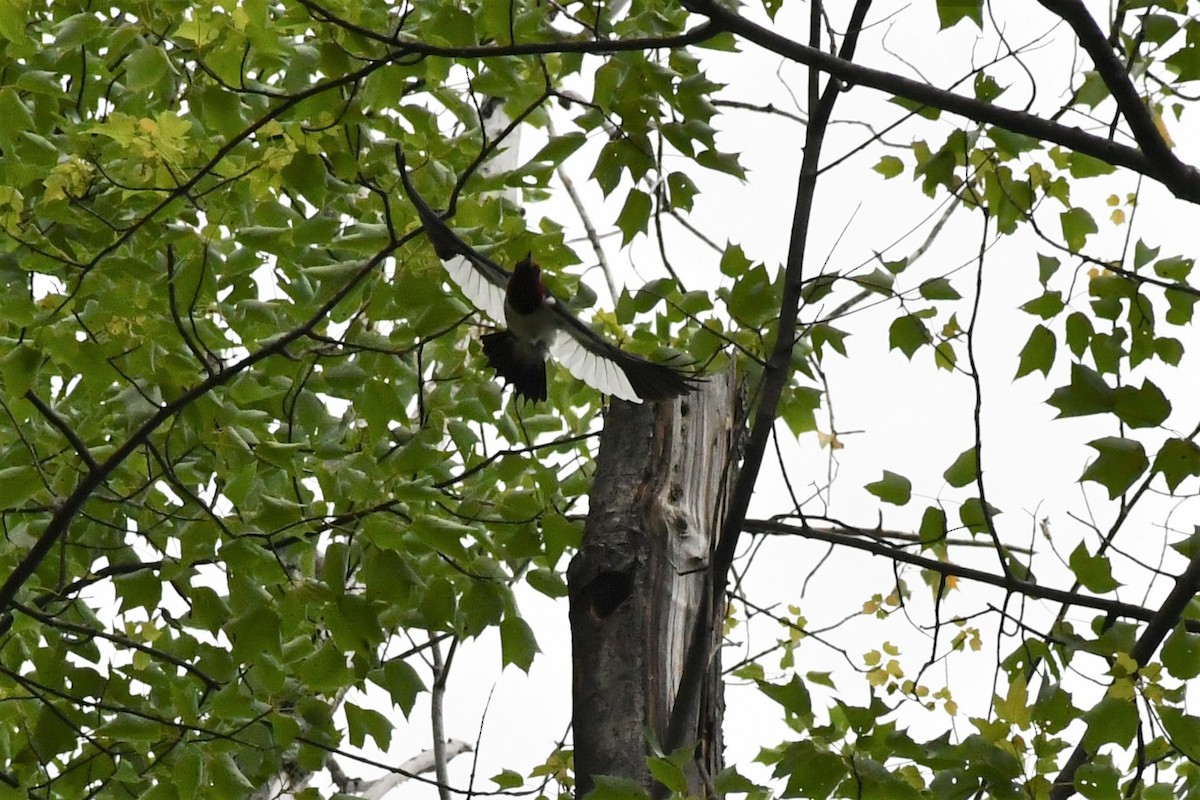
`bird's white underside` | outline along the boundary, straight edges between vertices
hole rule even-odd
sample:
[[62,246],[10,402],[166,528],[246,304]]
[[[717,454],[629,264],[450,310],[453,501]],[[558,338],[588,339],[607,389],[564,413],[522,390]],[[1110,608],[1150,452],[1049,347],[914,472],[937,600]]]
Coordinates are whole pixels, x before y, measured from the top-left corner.
[[[591,350],[568,332],[561,330],[554,315],[548,315],[554,322],[554,334],[548,343],[549,354],[578,379],[606,394],[637,403],[642,402],[622,368],[615,362]],[[505,301],[505,287],[492,283],[463,255],[455,255],[443,261],[449,275],[460,288],[467,299],[496,322],[505,324],[512,330],[514,326],[506,314]],[[523,326],[518,321],[516,333]]]

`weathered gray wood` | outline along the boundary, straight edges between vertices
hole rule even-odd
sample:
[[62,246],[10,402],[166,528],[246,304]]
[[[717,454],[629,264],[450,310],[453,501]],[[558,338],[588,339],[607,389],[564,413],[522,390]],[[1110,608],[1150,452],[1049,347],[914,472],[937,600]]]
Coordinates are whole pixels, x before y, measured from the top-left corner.
[[[708,596],[709,566],[733,473],[730,453],[738,418],[733,378],[727,373],[710,377],[700,391],[670,403],[635,405],[614,400],[605,422],[583,542],[568,571],[573,643],[573,730],[578,797],[592,789],[595,774],[631,778],[651,791],[654,784],[646,768],[647,728],[659,742],[664,740],[689,644],[696,630],[712,645],[720,634],[724,608],[723,597],[713,604]],[[684,713],[686,741],[697,745],[697,760],[688,774],[691,794],[704,795],[704,776],[719,770],[722,760],[720,729],[722,703],[719,658],[714,655],[705,682]]]

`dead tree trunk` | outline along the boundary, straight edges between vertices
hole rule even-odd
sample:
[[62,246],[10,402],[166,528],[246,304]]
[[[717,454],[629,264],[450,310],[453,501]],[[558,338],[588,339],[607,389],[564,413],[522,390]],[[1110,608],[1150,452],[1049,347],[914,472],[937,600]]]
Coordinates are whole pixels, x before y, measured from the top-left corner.
[[[696,747],[685,773],[690,795],[704,795],[708,777],[722,768],[721,722],[723,699],[718,648],[725,599],[711,597],[711,557],[723,519],[725,499],[734,475],[733,455],[740,424],[732,376],[727,373],[711,377],[699,392],[671,403],[635,405],[614,400],[606,417],[583,542],[568,571],[573,652],[573,731],[578,798],[593,789],[597,774],[633,779],[651,794],[659,794],[646,765],[649,730],[657,742],[667,742],[668,724],[674,712],[681,745]],[[679,679],[696,635],[709,664],[695,690],[680,692]],[[678,693],[682,708],[674,710]]]

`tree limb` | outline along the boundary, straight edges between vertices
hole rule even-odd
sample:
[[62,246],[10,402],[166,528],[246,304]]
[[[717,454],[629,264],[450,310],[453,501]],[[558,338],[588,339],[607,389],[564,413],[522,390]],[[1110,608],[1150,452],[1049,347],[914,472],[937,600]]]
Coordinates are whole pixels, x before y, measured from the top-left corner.
[[1066,22],[1072,28],[1116,102],[1142,152],[1165,168],[1183,167],[1165,141],[1148,108],[1130,79],[1127,68],[1116,55],[1107,38],[1081,0],[1037,0],[1043,7]]
[[[892,560],[951,576],[999,587],[1011,593],[1090,609],[1151,624],[1161,612],[1125,602],[1079,594],[1077,590],[1057,589],[1014,577],[1001,575],[940,560],[910,552],[877,538],[877,531],[867,530],[844,526],[833,528],[815,528],[805,524],[792,525],[771,520],[746,520],[742,528],[747,532],[768,535],[793,535],[865,551]],[[1186,627],[1190,632],[1200,633],[1200,620],[1185,620]]]
[[[1151,659],[1166,636],[1179,622],[1185,609],[1200,590],[1200,553],[1196,553],[1185,571],[1177,578],[1175,586],[1159,609],[1151,618],[1129,654],[1141,668]],[[1081,741],[1068,758],[1054,783],[1050,796],[1051,800],[1065,800],[1076,793],[1074,778],[1076,771],[1091,755]]]
[[1124,167],[1158,181],[1177,197],[1192,203],[1200,203],[1200,170],[1182,162],[1170,153],[1164,158],[1084,132],[1078,128],[1055,123],[1036,115],[961,96],[902,76],[852,63],[845,55],[835,56],[789,39],[744,18],[713,0],[685,0],[684,5],[691,10],[704,15],[726,30],[790,60],[816,68],[849,83],[859,84],[973,120],[1063,146],[1114,165]]

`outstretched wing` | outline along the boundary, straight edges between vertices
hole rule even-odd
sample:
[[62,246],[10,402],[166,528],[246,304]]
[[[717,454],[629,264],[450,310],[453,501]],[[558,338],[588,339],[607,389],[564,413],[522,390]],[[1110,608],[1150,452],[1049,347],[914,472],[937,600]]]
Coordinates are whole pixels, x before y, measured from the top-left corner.
[[701,380],[691,373],[671,365],[652,362],[634,354],[628,353],[604,340],[556,302],[553,307],[559,322],[559,333],[550,348],[552,356],[561,363],[576,377],[601,392],[633,402],[668,400],[694,391]]
[[406,166],[402,163],[400,168],[401,178],[410,199],[417,210],[428,237],[451,278],[471,303],[490,317],[496,323],[505,324],[504,302],[510,273],[498,265],[477,253],[459,238],[432,209],[416,191],[411,182]]
[[451,278],[459,287],[465,297],[495,322],[501,324],[505,324],[505,313],[504,309],[507,280],[507,276],[501,268],[480,257],[474,257],[470,254],[455,254],[445,258],[439,253],[442,262]]

